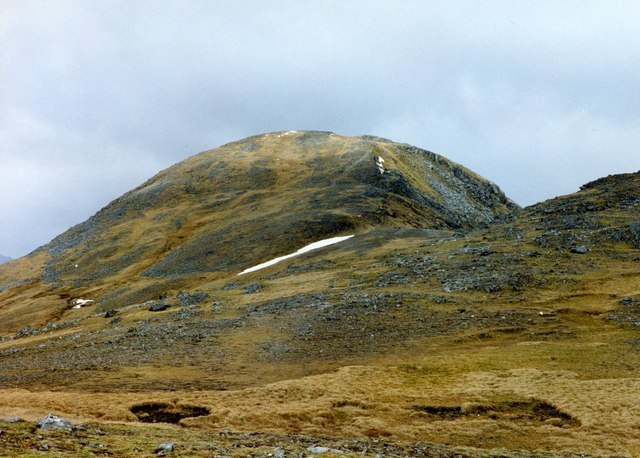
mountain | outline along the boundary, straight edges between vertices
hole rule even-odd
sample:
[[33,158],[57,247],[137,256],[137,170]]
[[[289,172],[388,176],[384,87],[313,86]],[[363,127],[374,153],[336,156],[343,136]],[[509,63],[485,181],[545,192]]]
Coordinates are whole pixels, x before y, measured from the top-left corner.
[[20,293],[9,300],[10,290],[5,291],[3,300],[15,302],[14,313],[0,326],[0,330],[15,331],[26,324],[45,324],[65,311],[66,299],[89,296],[99,301],[104,308],[154,299],[182,288],[193,288],[295,250],[311,242],[341,234],[362,232],[375,227],[402,228],[466,229],[488,224],[514,213],[518,208],[495,185],[439,155],[410,146],[374,137],[345,137],[325,132],[283,132],[253,137],[196,155],[160,173],[142,185],[112,202],[87,221],[72,228],[32,254],[23,262],[28,277],[0,275],[0,285],[22,285],[29,281],[29,295],[39,288],[36,302]]
[[12,260],[12,258],[7,256],[1,255],[0,256],[0,264],[3,264],[8,262]]
[[[71,456],[84,453],[87,442],[98,443],[115,456],[154,451],[158,444],[175,440],[177,453],[238,456],[336,454],[347,456],[636,456],[640,452],[638,395],[640,385],[640,172],[605,177],[584,185],[579,192],[520,209],[493,184],[440,155],[375,137],[345,137],[323,132],[282,132],[257,136],[197,155],[164,171],[36,251],[0,269],[0,415],[25,417],[30,422],[0,423],[8,449],[12,454],[28,453],[42,442]],[[73,438],[30,430],[32,421],[52,411],[88,425]],[[297,255],[239,276],[246,269],[299,251]],[[150,428],[145,422],[179,423],[180,428]],[[300,250],[314,242],[322,242],[312,251]]]

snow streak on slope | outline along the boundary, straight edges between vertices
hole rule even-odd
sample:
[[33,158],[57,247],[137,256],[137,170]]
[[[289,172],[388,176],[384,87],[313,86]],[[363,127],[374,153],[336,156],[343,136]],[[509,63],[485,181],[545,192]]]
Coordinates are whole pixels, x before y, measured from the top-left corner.
[[334,237],[309,244],[293,253],[284,256],[278,257],[266,262],[244,270],[237,275],[241,275],[259,270],[273,265],[283,260],[300,255],[313,250],[338,243],[353,237],[353,234],[348,236]]

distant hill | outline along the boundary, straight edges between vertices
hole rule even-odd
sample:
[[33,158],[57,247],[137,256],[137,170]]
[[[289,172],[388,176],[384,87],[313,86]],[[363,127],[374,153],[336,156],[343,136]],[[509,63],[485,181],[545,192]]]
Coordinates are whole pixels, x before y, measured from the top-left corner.
[[12,258],[7,256],[1,255],[0,256],[0,264],[3,264],[8,262],[12,260]]

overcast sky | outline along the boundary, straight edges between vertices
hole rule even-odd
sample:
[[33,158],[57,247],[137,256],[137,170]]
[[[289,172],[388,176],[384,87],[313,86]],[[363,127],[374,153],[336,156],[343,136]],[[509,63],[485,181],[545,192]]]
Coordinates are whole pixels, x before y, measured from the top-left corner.
[[444,155],[494,181],[521,206],[576,191],[581,184],[604,175],[640,170],[640,1],[403,1],[295,0],[127,1],[0,0],[0,255],[22,256],[95,213],[106,204],[166,167],[200,151],[255,134],[279,130],[327,130],[346,135],[372,134],[412,144]]

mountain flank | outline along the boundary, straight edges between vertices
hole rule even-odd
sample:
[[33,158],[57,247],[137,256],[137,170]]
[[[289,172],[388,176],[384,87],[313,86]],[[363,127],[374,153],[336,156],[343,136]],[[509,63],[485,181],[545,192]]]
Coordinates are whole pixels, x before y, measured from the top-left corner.
[[7,256],[1,255],[0,253],[0,264],[3,264],[8,262],[12,260],[12,258]]
[[19,293],[13,299],[15,313],[0,328],[14,331],[34,321],[34,316],[46,309],[51,313],[42,315],[40,325],[64,312],[64,300],[91,295],[105,308],[150,300],[232,274],[328,237],[363,232],[373,228],[424,228],[465,230],[490,224],[513,215],[519,208],[494,184],[442,156],[414,147],[371,136],[345,137],[326,132],[281,132],[256,136],[196,155],[160,173],[142,185],[112,202],[88,220],[72,228],[32,254],[22,262],[30,272],[28,277],[0,275],[0,285],[5,284],[5,300],[10,302],[7,285],[31,285],[41,290],[37,297],[26,297]]
[[[162,172],[28,256],[0,267],[0,418],[20,416],[25,422],[0,421],[3,444],[13,455],[28,454],[46,445],[69,457],[98,449],[119,457],[153,452],[172,440],[176,456],[315,456],[503,456],[508,457],[639,456],[640,405],[640,196],[640,172],[605,177],[582,186],[581,191],[520,209],[495,185],[436,153],[374,137],[346,137],[324,132],[280,132],[253,137],[197,155]],[[35,430],[34,421],[52,412],[88,427],[56,434]],[[318,248],[255,270],[247,270],[317,242]]]

